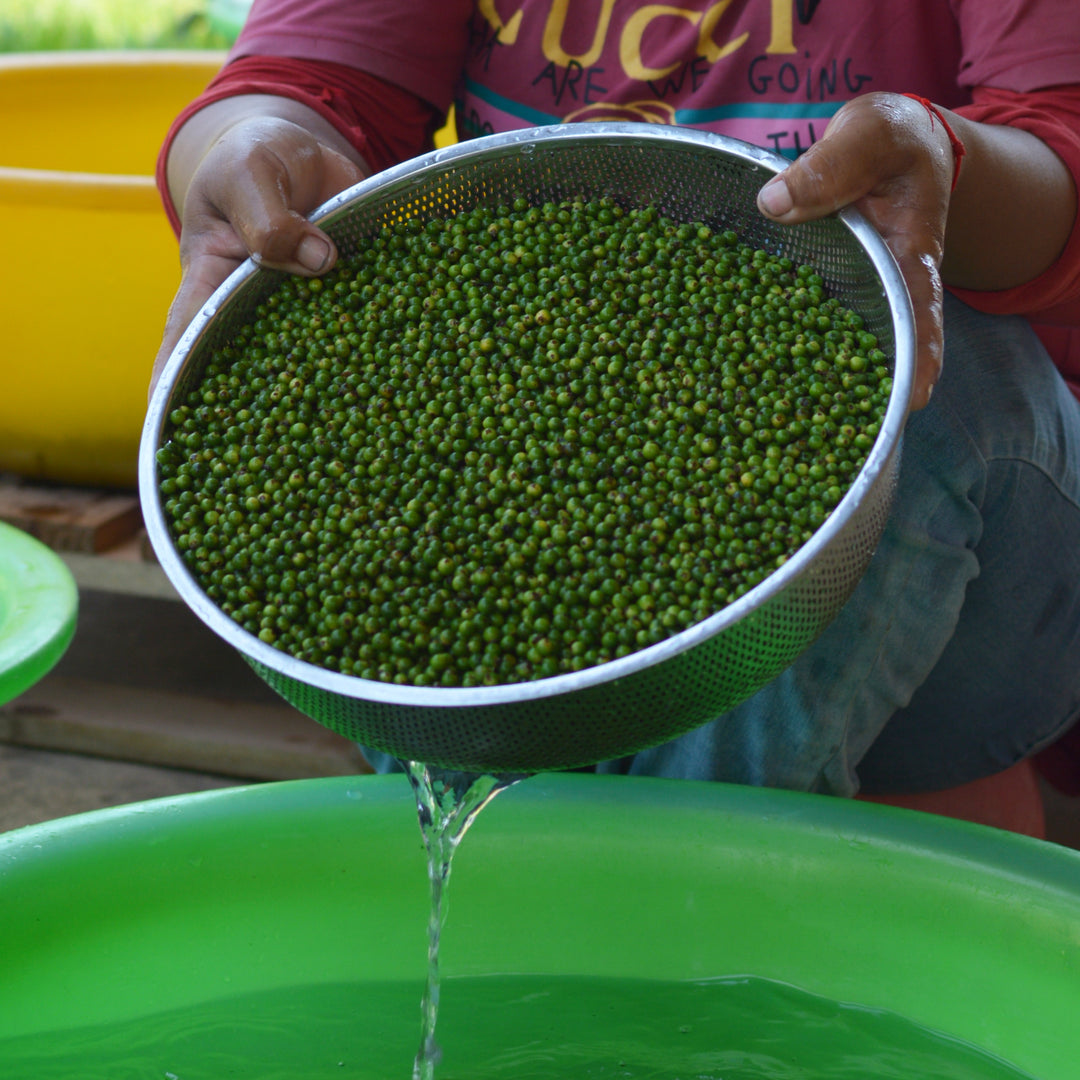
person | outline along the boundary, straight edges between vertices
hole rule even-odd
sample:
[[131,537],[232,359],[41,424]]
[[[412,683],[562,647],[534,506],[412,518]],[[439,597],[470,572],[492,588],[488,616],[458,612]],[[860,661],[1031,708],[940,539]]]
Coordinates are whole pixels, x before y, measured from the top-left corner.
[[909,288],[916,316],[917,376],[893,511],[869,569],[841,614],[789,669],[731,712],[665,745],[595,766],[597,771],[703,779],[887,799],[950,791],[1006,774],[1069,731],[1080,713],[1080,232],[1076,219],[1080,170],[1080,23],[1069,0],[922,0],[898,6],[846,0],[683,0],[679,5],[617,0],[257,0],[223,70],[171,125],[158,162],[158,183],[179,243],[182,275],[153,371],[155,379],[187,324],[226,275],[246,258],[306,276],[325,272],[338,257],[333,242],[306,217],[326,199],[366,176],[427,150],[453,104],[459,138],[550,123],[626,120],[681,124],[726,134],[779,151],[791,163],[758,194],[760,212],[782,223],[807,221],[852,204],[869,219],[892,249]]

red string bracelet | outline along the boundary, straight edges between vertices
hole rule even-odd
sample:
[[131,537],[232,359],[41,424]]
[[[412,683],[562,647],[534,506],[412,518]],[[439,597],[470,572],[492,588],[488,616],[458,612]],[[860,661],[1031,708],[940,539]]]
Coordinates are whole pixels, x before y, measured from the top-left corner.
[[966,153],[966,149],[961,140],[957,137],[944,117],[937,107],[925,97],[912,93],[905,93],[904,96],[922,104],[929,114],[933,125],[935,118],[941,123],[949,139],[954,159],[954,169],[951,190],[955,190],[959,177],[962,160]]

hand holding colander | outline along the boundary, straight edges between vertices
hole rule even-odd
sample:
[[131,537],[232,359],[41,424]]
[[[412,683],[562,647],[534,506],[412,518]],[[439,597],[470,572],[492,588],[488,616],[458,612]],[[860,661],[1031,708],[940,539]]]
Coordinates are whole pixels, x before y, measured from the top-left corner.
[[331,200],[312,216],[346,255],[391,221],[452,215],[481,204],[608,196],[627,206],[652,205],[671,218],[734,230],[744,242],[816,267],[830,293],[861,315],[893,365],[893,390],[879,436],[849,490],[823,526],[789,561],[741,598],[698,624],[646,649],[589,669],[530,682],[478,688],[428,688],[375,682],[316,667],[263,643],[224,614],[196,583],[176,551],[163,515],[156,458],[171,410],[196,382],[215,349],[245,323],[281,278],[248,260],[214,294],[178,343],[152,395],[140,449],[140,487],[148,533],[166,573],[184,600],[207,625],[239,650],[265,680],[296,708],[350,739],[401,758],[475,772],[526,773],[591,764],[665,742],[721,715],[775,677],[805,649],[843,606],[867,565],[886,522],[899,466],[901,437],[911,393],[915,356],[913,320],[906,288],[889,251],[874,230],[853,210],[799,226],[779,226],[760,215],[754,200],[763,183],[786,164],[778,155],[721,136],[642,124],[580,124],[490,136],[435,152],[372,177]]

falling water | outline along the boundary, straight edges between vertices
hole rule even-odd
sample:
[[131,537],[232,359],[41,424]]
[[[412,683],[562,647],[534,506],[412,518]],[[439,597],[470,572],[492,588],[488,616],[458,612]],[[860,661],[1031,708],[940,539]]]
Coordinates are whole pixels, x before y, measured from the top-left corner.
[[454,853],[464,835],[480,811],[500,792],[523,777],[516,775],[479,774],[444,769],[410,761],[405,766],[416,796],[420,827],[428,855],[428,869],[431,892],[431,905],[429,918],[427,980],[422,1002],[422,1027],[421,1040],[414,1064],[413,1080],[432,1080],[441,1053],[435,1035],[440,993],[439,944],[446,913],[445,893]]

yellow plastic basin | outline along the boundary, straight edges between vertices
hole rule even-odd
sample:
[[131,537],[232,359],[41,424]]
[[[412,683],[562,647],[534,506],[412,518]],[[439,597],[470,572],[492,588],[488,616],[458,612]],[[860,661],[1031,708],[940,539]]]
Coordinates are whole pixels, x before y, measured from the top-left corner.
[[136,484],[138,446],[152,362],[179,274],[176,241],[168,225],[152,178],[158,151],[171,120],[202,89],[224,61],[224,53],[195,51],[131,51],[0,55],[0,229],[4,253],[0,273],[0,471],[73,483],[128,487]]

